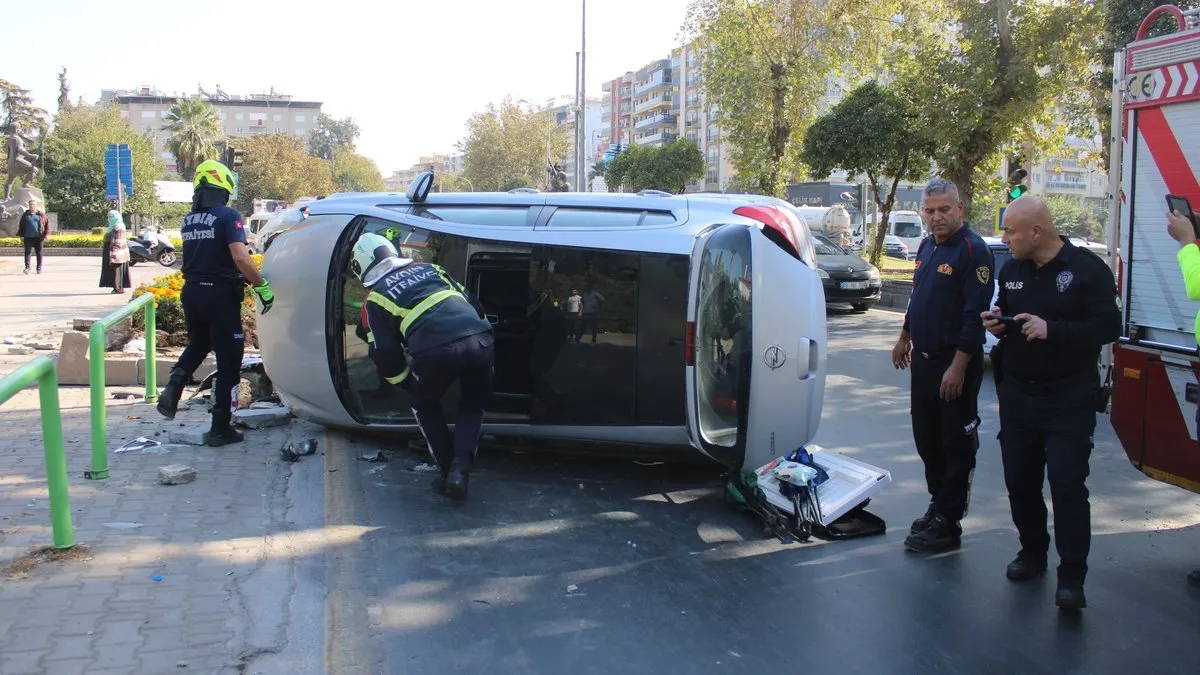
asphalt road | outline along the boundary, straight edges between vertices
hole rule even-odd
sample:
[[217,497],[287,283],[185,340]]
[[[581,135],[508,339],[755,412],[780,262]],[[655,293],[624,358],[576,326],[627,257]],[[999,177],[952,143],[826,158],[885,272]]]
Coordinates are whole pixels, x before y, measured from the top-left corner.
[[[428,489],[430,474],[411,471],[427,457],[372,440],[328,433],[325,461],[325,526],[359,541],[333,550],[326,574],[326,647],[332,672],[415,673],[843,673],[1194,673],[1200,660],[1200,595],[1186,588],[1185,574],[1200,563],[1200,496],[1144,478],[1127,463],[1105,416],[1099,421],[1091,473],[1093,536],[1087,610],[1081,618],[1060,614],[1053,605],[1054,576],[1019,586],[1006,580],[1003,570],[1018,548],[1002,482],[994,387],[988,377],[981,396],[982,442],[962,550],[931,558],[905,553],[901,544],[910,523],[928,504],[919,461],[911,445],[906,374],[890,367],[888,352],[899,329],[900,314],[873,310],[865,315],[832,313],[826,406],[816,442],[891,471],[893,483],[875,498],[870,509],[889,523],[887,535],[852,541],[785,545],[763,537],[754,520],[723,503],[717,473],[708,467],[642,464],[484,450],[473,478],[471,503],[451,507]],[[355,459],[386,448],[392,460],[384,465]]]

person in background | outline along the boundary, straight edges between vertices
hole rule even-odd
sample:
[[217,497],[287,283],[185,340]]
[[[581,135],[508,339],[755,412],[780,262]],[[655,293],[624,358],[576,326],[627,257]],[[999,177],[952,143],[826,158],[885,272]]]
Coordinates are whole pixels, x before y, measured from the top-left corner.
[[566,300],[565,308],[567,317],[569,321],[569,329],[568,340],[582,336],[582,297],[577,289],[572,289],[571,293]]
[[[128,261],[129,252],[125,235],[126,231],[120,213],[114,210],[110,210],[107,217],[108,227],[104,237],[101,264],[100,288],[112,288],[112,294],[121,294],[131,285]],[[123,257],[123,262],[116,261]]]
[[[1188,298],[1192,300],[1200,300],[1200,246],[1198,246],[1194,228],[1190,219],[1176,211],[1168,214],[1168,234],[1181,246],[1176,256],[1182,274]],[[1188,584],[1195,588],[1200,588],[1200,567],[1190,572],[1187,577]],[[1194,331],[1200,340],[1200,313],[1194,321]],[[1200,428],[1200,406],[1197,406],[1197,428]]]
[[18,228],[24,243],[24,274],[30,274],[31,268],[31,253],[36,252],[37,265],[36,270],[37,274],[41,274],[43,266],[43,244],[49,233],[49,222],[45,214],[37,209],[35,201],[31,199],[28,203],[28,209],[20,216]]

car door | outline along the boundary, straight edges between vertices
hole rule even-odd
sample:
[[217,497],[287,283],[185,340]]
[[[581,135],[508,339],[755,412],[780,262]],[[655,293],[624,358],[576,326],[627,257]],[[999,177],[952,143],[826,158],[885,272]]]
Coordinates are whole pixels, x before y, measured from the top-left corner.
[[827,343],[823,289],[815,272],[765,237],[758,228],[742,225],[723,225],[704,233],[694,246],[690,276],[686,360],[686,386],[688,427],[693,446],[731,470],[752,470],[811,441],[817,432],[823,403]]

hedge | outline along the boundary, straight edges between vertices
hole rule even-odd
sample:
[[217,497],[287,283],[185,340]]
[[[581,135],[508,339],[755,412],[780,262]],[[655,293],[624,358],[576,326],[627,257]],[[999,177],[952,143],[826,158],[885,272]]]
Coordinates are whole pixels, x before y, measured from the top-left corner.
[[[101,248],[103,244],[103,234],[52,234],[45,243],[45,248]],[[2,237],[0,241],[0,248],[22,247],[23,243],[20,237]],[[182,240],[172,236],[171,240],[177,250],[182,250]]]

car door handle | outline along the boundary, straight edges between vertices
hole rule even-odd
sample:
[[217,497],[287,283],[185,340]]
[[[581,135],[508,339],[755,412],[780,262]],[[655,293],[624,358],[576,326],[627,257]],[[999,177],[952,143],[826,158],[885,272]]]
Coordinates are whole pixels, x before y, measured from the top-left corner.
[[809,338],[801,337],[797,357],[798,378],[802,380],[807,380],[815,378],[819,367],[819,345],[816,341]]

